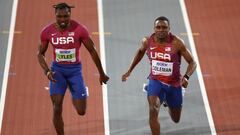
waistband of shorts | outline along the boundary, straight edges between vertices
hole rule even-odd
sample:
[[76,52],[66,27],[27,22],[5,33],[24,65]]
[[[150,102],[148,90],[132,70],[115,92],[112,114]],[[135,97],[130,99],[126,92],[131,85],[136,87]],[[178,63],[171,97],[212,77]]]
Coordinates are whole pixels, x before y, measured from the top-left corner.
[[77,63],[69,64],[61,64],[54,61],[51,63],[51,66],[55,66],[59,67],[68,68],[80,67],[81,69],[82,65],[81,62]]
[[160,80],[156,79],[148,78],[149,81],[157,81],[162,85],[169,86],[167,87],[171,86],[169,87],[181,88],[180,82],[179,85],[177,82],[177,85],[171,84],[172,83],[168,84],[170,83],[166,83]]

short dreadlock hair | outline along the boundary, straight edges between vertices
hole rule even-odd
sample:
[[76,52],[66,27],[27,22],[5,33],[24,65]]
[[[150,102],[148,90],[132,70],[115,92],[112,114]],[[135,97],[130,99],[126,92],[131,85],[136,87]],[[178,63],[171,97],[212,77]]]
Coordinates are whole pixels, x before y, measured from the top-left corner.
[[60,9],[68,9],[69,11],[70,12],[71,12],[71,8],[74,8],[74,6],[70,6],[66,3],[60,3],[56,5],[53,5],[53,8],[55,8],[55,14],[57,10]]

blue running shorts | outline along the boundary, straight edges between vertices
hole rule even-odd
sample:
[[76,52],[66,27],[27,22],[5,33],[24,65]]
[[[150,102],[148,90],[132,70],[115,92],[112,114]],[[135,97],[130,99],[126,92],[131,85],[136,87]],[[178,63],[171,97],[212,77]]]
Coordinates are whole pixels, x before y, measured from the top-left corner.
[[81,63],[77,64],[59,64],[55,62],[52,62],[51,70],[56,73],[53,76],[56,81],[57,81],[56,83],[50,82],[50,95],[57,94],[59,94],[64,95],[67,89],[68,86],[69,88],[73,99],[86,99],[87,95],[86,89],[82,75],[82,65]]
[[174,87],[170,85],[160,82],[162,81],[157,80],[153,80],[149,79],[147,91],[147,95],[150,96],[158,96],[162,105],[163,101],[166,102],[169,107],[173,108],[177,108],[182,107],[182,98],[183,100],[182,93],[182,87]]

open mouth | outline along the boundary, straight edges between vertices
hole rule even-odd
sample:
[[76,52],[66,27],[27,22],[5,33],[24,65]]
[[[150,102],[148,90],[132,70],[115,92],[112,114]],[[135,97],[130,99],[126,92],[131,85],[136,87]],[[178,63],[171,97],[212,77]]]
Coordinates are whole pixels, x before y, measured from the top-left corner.
[[67,27],[67,23],[66,22],[63,22],[59,23],[59,26],[62,28],[66,28]]
[[65,26],[66,24],[67,23],[63,22],[59,24],[62,26]]

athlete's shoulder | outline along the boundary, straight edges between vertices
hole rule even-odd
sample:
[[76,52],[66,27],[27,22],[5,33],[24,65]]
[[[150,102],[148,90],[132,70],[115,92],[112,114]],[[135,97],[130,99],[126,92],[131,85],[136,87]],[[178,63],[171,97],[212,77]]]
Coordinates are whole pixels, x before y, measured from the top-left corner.
[[172,38],[172,43],[177,45],[181,44],[179,45],[184,45],[184,40],[177,36],[178,35],[171,34]]
[[148,44],[150,37],[148,36],[146,36],[142,38],[142,43],[144,44]]
[[172,42],[176,47],[176,49],[177,47],[179,51],[183,50],[181,51],[186,50],[186,46],[185,45],[184,40],[177,36],[176,35],[172,35],[173,37],[173,42]]
[[146,36],[142,38],[142,42],[147,43],[149,43],[151,39],[152,40],[154,36],[154,33],[151,34]]
[[71,21],[73,25],[74,26],[80,29],[87,29],[87,27],[81,23],[74,20],[71,20]]
[[54,27],[54,23],[51,23],[49,24],[44,27],[43,28],[41,31],[41,33],[47,33]]
[[72,30],[73,28],[75,32],[79,34],[76,35],[78,35],[80,39],[84,41],[84,40],[88,40],[90,36],[90,35],[86,27],[87,26],[85,26],[82,24],[76,21],[72,20],[71,21],[73,25]]
[[148,41],[149,40],[149,36],[146,36],[142,38],[142,41]]

